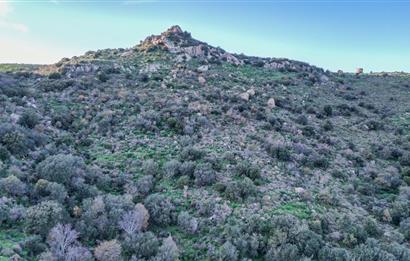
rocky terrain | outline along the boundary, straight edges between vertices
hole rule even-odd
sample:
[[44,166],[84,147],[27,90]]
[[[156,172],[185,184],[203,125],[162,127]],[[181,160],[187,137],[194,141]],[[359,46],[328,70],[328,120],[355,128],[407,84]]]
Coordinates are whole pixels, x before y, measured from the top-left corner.
[[101,261],[122,260],[345,260],[410,260],[410,75],[403,73],[356,74],[330,72],[306,63],[283,59],[250,57],[230,53],[197,40],[176,25],[160,35],[151,36],[132,48],[91,51],[79,57],[66,58],[53,65],[0,65],[0,260],[97,260]]

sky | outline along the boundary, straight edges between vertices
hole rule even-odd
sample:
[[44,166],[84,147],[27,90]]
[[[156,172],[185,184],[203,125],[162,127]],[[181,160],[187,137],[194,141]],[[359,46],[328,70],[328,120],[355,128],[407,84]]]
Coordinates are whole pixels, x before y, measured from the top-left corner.
[[306,62],[333,71],[352,71],[361,66],[367,71],[403,71],[410,72],[410,0],[242,0],[133,0],[125,1],[103,0],[50,0],[0,0],[0,63],[28,63],[45,64],[54,63],[65,57],[80,55],[87,51],[108,48],[125,48],[134,46],[149,35],[161,33],[174,24],[180,25],[182,29],[190,32],[194,38],[222,48],[230,52],[258,56],[287,58]]

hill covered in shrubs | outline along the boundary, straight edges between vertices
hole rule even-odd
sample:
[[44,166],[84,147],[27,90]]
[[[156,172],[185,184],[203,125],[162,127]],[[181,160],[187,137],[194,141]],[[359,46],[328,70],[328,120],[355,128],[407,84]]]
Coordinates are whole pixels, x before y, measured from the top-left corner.
[[160,35],[149,37],[133,48],[92,51],[48,66],[0,65],[0,260],[65,260],[70,261],[159,260],[359,260],[363,261],[410,260],[410,75],[402,73],[362,74],[334,73],[300,62],[285,59],[263,58],[232,54],[192,38],[190,34],[175,26]]

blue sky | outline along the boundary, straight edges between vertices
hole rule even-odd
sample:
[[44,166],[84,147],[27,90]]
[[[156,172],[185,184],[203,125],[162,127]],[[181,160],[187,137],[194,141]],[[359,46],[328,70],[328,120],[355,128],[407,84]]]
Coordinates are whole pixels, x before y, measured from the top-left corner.
[[357,67],[364,67],[366,71],[410,71],[410,0],[287,0],[231,1],[227,0],[177,1],[154,0],[136,1],[67,1],[60,0],[50,1],[27,0],[13,1],[0,0],[0,62],[39,63],[53,63],[64,57],[79,55],[89,50],[133,46],[150,34],[157,34],[175,24],[192,33],[193,37],[232,52],[265,57],[284,57],[304,61],[331,70],[353,71]]

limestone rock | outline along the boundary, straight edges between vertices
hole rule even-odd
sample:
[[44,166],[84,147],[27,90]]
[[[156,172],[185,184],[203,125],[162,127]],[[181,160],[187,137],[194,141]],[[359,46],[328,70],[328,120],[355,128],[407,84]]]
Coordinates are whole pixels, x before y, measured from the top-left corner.
[[250,97],[254,96],[256,93],[254,89],[252,88],[248,90],[247,89],[247,93],[248,93]]
[[199,67],[198,68],[199,73],[200,72],[204,72],[208,71],[209,67],[208,65],[203,65]]
[[244,100],[247,101],[249,101],[250,97],[250,96],[248,92],[244,92],[240,94],[239,97]]
[[305,189],[301,187],[296,187],[295,190],[296,193],[301,194],[305,192]]
[[267,103],[268,108],[272,109],[272,108],[276,107],[275,100],[274,98],[270,98]]

